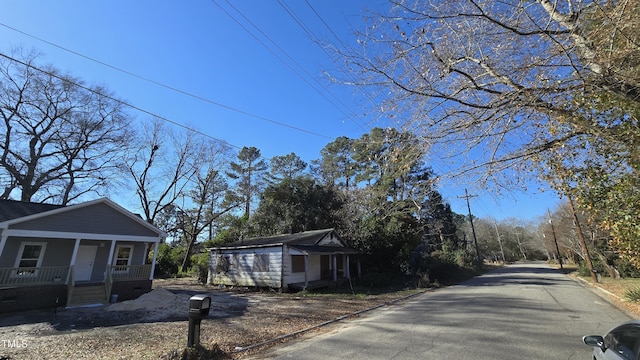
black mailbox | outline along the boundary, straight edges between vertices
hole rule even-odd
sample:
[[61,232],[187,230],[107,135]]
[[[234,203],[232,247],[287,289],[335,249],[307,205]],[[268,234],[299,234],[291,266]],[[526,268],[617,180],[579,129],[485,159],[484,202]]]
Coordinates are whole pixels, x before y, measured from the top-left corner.
[[201,320],[209,315],[211,304],[211,297],[204,295],[194,295],[189,300],[189,317],[188,340],[187,347],[193,347],[199,345],[200,329]]
[[193,295],[189,300],[189,318],[197,319],[201,319],[208,316],[210,311],[211,301],[211,297],[204,295]]

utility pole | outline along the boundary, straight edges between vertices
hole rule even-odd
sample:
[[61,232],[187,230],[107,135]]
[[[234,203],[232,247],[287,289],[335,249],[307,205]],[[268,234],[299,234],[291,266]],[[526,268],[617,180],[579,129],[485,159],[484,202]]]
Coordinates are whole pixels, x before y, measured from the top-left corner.
[[499,229],[498,231],[497,221],[494,221],[494,224],[497,236],[497,240],[498,240],[501,252],[503,264],[504,262],[506,265],[506,259],[502,243],[500,236]]
[[523,258],[523,260],[527,260],[526,252],[524,250],[521,242],[519,236],[521,234],[517,229],[514,233],[516,236],[517,243],[520,251]]
[[570,196],[567,196],[570,208],[576,228],[578,239],[586,260],[587,266],[591,274],[592,280],[596,283],[598,283],[597,273],[594,270],[586,243],[582,233],[581,227],[574,207],[573,202]]
[[549,223],[551,227],[554,240],[557,253],[558,259],[560,266],[561,269],[563,269],[563,265],[562,260],[560,253],[556,235],[555,230],[551,216],[550,210],[548,208]]
[[474,242],[476,252],[476,256],[477,264],[480,265],[481,261],[479,249],[478,245],[474,226],[473,221],[473,219],[470,207],[469,198],[477,196],[478,195],[469,195],[467,190],[465,187],[465,196],[463,197],[458,196],[460,197],[458,198],[465,198],[467,204],[470,223],[471,225]]

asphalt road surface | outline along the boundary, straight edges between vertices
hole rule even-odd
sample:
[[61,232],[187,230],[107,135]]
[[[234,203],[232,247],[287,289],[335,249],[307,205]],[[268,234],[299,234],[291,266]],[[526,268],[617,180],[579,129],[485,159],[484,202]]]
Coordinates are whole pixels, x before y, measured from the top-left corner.
[[603,334],[618,323],[629,320],[629,316],[612,305],[589,288],[543,263],[531,262],[512,265],[473,279],[462,284],[423,294],[401,303],[374,310],[356,320],[349,321],[327,333],[278,347],[263,357],[274,359],[349,359],[488,359],[495,360],[510,359],[591,359],[591,348],[581,343],[581,336],[588,334]]

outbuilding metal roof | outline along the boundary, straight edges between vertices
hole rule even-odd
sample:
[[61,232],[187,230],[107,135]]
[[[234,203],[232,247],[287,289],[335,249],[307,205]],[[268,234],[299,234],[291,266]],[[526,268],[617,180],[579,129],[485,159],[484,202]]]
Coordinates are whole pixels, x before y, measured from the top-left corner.
[[[356,254],[360,252],[348,246],[345,241],[341,238],[333,228],[328,229],[314,230],[291,234],[286,234],[264,237],[250,238],[208,249],[211,250],[222,250],[243,249],[257,247],[279,246],[286,245],[290,247],[306,253],[327,254]],[[334,245],[319,245],[324,238],[331,237],[339,242],[342,246]]]

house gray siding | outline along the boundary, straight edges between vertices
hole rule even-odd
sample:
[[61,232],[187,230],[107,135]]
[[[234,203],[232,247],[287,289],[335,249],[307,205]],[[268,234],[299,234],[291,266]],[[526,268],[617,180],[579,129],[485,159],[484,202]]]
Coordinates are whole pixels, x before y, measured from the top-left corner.
[[43,242],[47,244],[41,266],[68,266],[71,260],[71,257],[74,245],[74,240],[58,239],[47,239],[22,237],[18,238],[9,237],[0,258],[0,267],[14,267],[15,265],[20,247],[23,242]]
[[217,251],[210,252],[209,283],[215,285],[242,286],[282,288],[282,246],[271,247]]
[[[0,256],[0,267],[14,267],[17,254],[19,250],[20,242],[17,238],[16,241],[7,241],[4,248],[2,253]],[[7,239],[8,240],[11,238]]]
[[[48,240],[43,240],[47,243],[43,260],[42,266],[67,266],[70,264],[71,258],[73,251],[75,240],[57,239],[50,239]],[[38,239],[34,239],[34,241],[39,241]]]
[[151,229],[141,224],[122,213],[103,203],[99,203],[88,206],[20,223],[11,226],[12,229],[66,232],[110,234],[117,235],[146,236],[158,237],[158,234]]

